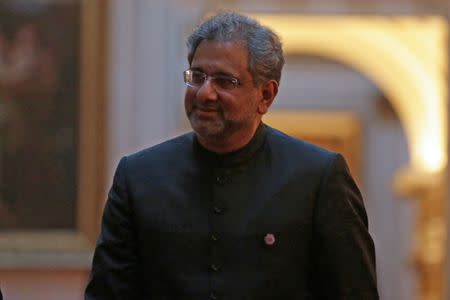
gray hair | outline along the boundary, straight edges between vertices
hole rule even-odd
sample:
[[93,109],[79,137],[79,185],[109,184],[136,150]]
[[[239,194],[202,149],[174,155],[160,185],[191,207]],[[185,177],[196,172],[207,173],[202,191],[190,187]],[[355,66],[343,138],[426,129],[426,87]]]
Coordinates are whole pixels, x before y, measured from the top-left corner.
[[188,61],[191,65],[196,49],[203,40],[223,42],[244,42],[248,51],[248,69],[253,78],[254,85],[256,85],[268,80],[276,80],[279,85],[284,59],[281,42],[277,34],[267,27],[262,25],[252,18],[233,12],[222,12],[201,23],[188,38],[187,42],[188,52]]

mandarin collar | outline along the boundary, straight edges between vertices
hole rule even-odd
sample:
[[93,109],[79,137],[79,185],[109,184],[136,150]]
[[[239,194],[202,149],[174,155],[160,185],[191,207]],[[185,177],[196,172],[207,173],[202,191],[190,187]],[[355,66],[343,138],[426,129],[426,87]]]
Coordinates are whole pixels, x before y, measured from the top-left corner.
[[211,151],[202,146],[199,142],[195,134],[194,135],[193,143],[194,145],[194,152],[200,159],[205,161],[213,167],[220,168],[229,168],[238,167],[243,165],[247,163],[260,149],[264,143],[266,136],[266,126],[261,122],[251,140],[242,148],[232,152],[224,154],[219,154]]

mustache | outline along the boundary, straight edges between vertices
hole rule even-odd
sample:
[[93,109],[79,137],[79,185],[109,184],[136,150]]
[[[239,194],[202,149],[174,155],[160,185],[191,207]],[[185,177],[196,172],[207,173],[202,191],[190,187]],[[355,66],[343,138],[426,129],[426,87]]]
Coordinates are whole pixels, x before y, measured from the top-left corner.
[[213,111],[219,111],[221,110],[221,106],[216,102],[211,102],[207,103],[194,103],[192,107],[194,109],[196,109],[208,111],[208,110]]

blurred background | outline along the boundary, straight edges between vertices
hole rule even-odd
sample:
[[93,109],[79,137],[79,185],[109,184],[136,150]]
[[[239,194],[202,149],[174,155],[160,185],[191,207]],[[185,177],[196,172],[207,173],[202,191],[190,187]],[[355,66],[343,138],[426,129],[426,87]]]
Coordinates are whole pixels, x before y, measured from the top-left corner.
[[447,282],[450,268],[446,258],[449,250],[448,193],[448,72],[449,42],[448,38],[450,7],[449,0],[282,0],[232,0],[228,1],[182,0],[0,0],[0,287],[6,300],[41,299],[81,299],[88,275],[102,210],[115,168],[121,156],[137,151],[189,130],[189,125],[184,115],[182,71],[187,69],[185,40],[195,25],[209,13],[222,9],[235,10],[253,16],[280,34],[284,45],[286,60],[279,93],[265,122],[300,138],[306,139],[344,154],[363,193],[369,218],[369,228],[376,245],[378,282],[381,300],[433,300],[450,299]]

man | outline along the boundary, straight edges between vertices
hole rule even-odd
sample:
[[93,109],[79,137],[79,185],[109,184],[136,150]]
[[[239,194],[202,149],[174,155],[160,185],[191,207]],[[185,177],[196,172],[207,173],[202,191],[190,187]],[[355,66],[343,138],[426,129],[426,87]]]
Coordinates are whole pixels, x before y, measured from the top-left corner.
[[95,252],[91,277],[86,290],[86,299],[234,299],[378,299],[376,280],[373,243],[367,228],[367,218],[361,196],[341,156],[288,136],[261,123],[261,117],[267,112],[277,93],[284,60],[279,39],[272,31],[249,18],[235,13],[221,13],[202,23],[188,39],[188,59],[190,67],[183,75],[186,84],[185,109],[194,133],[189,133],[124,158],[120,161],[104,212],[102,229]]

